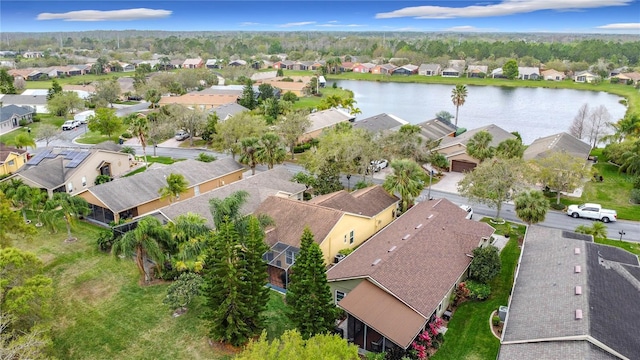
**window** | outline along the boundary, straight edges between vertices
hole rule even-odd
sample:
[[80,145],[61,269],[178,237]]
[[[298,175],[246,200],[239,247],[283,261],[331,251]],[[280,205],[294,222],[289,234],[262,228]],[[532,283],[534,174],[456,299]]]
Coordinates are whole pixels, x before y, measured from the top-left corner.
[[354,230],[351,230],[350,233],[350,242],[348,243],[353,244],[354,242]]
[[286,263],[290,265],[294,263],[295,259],[295,254],[292,252],[294,251],[287,250],[286,253]]
[[341,291],[336,290],[336,294],[335,301],[337,303],[343,299],[346,295],[347,294]]
[[345,233],[344,238],[344,242],[346,245],[347,241],[347,236]]
[[8,166],[13,166],[15,165],[15,161],[14,160],[10,160],[8,163]]
[[82,177],[82,186],[85,187],[86,187],[87,183],[86,181],[86,177]]

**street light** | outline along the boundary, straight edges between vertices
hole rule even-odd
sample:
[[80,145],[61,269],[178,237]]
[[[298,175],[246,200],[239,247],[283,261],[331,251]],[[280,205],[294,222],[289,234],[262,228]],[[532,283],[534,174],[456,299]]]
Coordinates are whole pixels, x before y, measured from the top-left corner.
[[621,230],[618,232],[620,236],[620,241],[622,241],[622,239],[623,235],[627,235],[626,234],[624,230]]

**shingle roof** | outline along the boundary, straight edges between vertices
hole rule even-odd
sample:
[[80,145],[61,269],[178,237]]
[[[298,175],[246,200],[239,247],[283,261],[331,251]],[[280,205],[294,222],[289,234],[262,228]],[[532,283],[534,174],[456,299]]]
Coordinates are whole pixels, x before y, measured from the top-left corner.
[[13,105],[2,106],[0,109],[0,122],[5,121],[9,119],[15,115],[22,116],[30,113],[34,113],[34,111],[20,106],[15,105],[11,104]]
[[349,121],[355,118],[355,117],[338,109],[332,108],[330,109],[324,110],[309,114],[308,116],[311,121],[311,125],[307,131],[308,133],[329,127],[341,122]]
[[466,212],[453,203],[445,199],[440,199],[419,203],[371,238],[352,253],[329,270],[327,274],[329,282],[344,279],[369,277],[393,294],[401,301],[428,318],[455,284],[456,280],[462,275],[472,260],[468,255],[478,246],[483,237],[489,237],[494,231],[487,224],[465,219]]
[[296,200],[287,199],[274,196],[270,196],[256,209],[255,213],[267,215],[274,220],[275,226],[268,230],[266,236],[266,242],[271,246],[278,242],[291,246],[299,247],[302,234],[305,227],[309,227],[313,234],[317,243],[321,244],[333,228],[343,216],[344,212],[337,210]]
[[192,160],[181,161],[168,166],[150,170],[128,177],[119,178],[112,181],[89,188],[90,192],[99,199],[110,209],[115,212],[123,211],[151,201],[160,197],[158,193],[159,189],[166,186],[166,177],[172,173],[183,174],[190,187],[228,174],[244,168],[231,158],[223,158],[223,159],[208,163]]
[[432,119],[415,125],[421,128],[420,135],[430,140],[437,140],[455,133],[456,129],[454,125],[449,122],[438,119]]
[[[637,333],[640,316],[637,305],[640,300],[640,265],[637,256],[615,247],[570,238],[571,233],[539,226],[533,226],[528,230],[511,298],[499,359],[513,359],[512,354],[523,354],[517,359],[553,359],[562,358],[553,354],[541,357],[542,351],[553,346],[539,341],[545,338],[558,344],[552,348],[566,349],[571,347],[567,342],[588,341],[601,349],[577,345],[583,351],[570,358],[589,359],[607,359],[612,357],[602,354],[602,350],[634,360],[640,352],[640,338]],[[582,319],[575,319],[576,310],[582,310]],[[529,353],[524,352],[522,343],[528,343]],[[581,286],[581,295],[576,295],[575,286]],[[580,266],[580,272],[576,272],[576,266]]]
[[243,106],[234,102],[229,103],[217,106],[208,111],[211,113],[217,113],[219,120],[224,120],[233,115],[250,110]]
[[67,177],[67,173],[75,169],[64,168],[63,157],[60,156],[53,159],[46,159],[36,166],[32,166],[26,165],[22,167],[16,175],[31,181],[47,189],[54,189],[64,184]]
[[577,157],[585,159],[588,157],[592,147],[588,144],[565,132],[556,134],[534,140],[531,145],[528,146],[524,153],[523,158],[528,160],[545,157],[552,152],[564,152]]
[[467,131],[462,134],[455,137],[444,137],[439,148],[443,148],[451,145],[460,143],[466,146],[467,142],[478,132],[482,131],[486,131],[490,133],[493,138],[490,146],[496,147],[500,142],[509,139],[516,139],[515,135],[512,134],[494,124],[490,124],[485,126]]
[[356,121],[353,124],[353,128],[362,128],[371,132],[376,133],[387,130],[394,130],[398,129],[403,125],[408,124],[408,122],[395,116],[390,114],[383,113],[377,115]]
[[344,190],[316,197],[310,200],[309,203],[323,206],[338,210],[371,217],[376,215],[399,201],[397,197],[389,195],[380,185],[375,185],[350,193]]
[[284,166],[278,166],[271,170],[262,172],[250,177],[243,179],[213,190],[195,197],[174,203],[160,210],[168,219],[173,220],[178,216],[189,212],[201,215],[207,219],[208,225],[212,228],[214,227],[213,220],[210,210],[209,203],[210,199],[214,198],[223,199],[235,192],[241,190],[249,192],[248,200],[240,210],[242,214],[250,214],[254,212],[264,200],[271,196],[282,194],[288,195],[297,194],[305,190],[306,186],[290,181],[292,175]]
[[0,95],[0,99],[4,104],[27,105],[46,105],[47,102],[46,95],[35,95],[31,96],[27,95]]

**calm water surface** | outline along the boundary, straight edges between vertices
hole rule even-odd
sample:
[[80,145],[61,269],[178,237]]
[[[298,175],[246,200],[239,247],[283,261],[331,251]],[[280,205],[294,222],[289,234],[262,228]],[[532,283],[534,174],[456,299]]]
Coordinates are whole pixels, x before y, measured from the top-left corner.
[[[467,85],[468,94],[465,104],[459,108],[458,126],[471,129],[490,124],[494,124],[508,131],[517,131],[522,135],[524,144],[529,144],[535,139],[567,130],[580,107],[586,103],[592,109],[604,104],[611,117],[611,121],[616,121],[623,117],[627,108],[620,104],[621,97],[602,92],[561,89],[529,88],[511,88],[491,86],[471,86]],[[455,107],[451,101],[452,85],[427,84],[386,83],[366,81],[340,80],[336,82],[338,86],[353,91],[357,105],[362,112],[356,120],[362,119],[382,113],[392,114],[412,123],[417,123],[434,118],[436,113],[443,110],[455,115]]]

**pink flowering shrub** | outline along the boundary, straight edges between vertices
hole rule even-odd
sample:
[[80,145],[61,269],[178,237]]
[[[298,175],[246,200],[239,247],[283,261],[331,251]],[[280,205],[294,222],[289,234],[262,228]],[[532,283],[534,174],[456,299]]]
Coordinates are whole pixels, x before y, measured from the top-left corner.
[[433,321],[428,324],[428,329],[421,332],[418,336],[416,340],[412,344],[412,348],[414,351],[415,355],[418,360],[423,360],[427,359],[428,354],[427,353],[428,348],[433,347],[435,348],[433,340],[439,333],[439,329],[444,325],[442,318],[436,317]]

